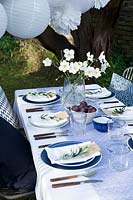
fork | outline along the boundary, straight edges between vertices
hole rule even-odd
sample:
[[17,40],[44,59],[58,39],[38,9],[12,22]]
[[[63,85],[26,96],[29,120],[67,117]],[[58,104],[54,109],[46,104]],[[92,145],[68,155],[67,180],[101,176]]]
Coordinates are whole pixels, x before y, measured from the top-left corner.
[[82,177],[87,177],[87,178],[91,176],[94,176],[96,174],[96,170],[94,169],[88,169],[90,170],[86,170],[84,173],[80,174],[73,175],[60,177],[55,178],[51,178],[50,181],[53,182],[64,180],[70,179],[80,177],[84,176]]

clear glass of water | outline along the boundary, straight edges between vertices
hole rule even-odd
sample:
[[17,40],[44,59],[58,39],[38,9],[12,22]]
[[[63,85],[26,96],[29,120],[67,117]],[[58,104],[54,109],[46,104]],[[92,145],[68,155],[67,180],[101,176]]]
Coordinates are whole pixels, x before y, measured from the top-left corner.
[[114,118],[115,119],[110,119],[108,122],[108,133],[110,140],[118,142],[116,141],[122,141],[124,137],[124,132],[126,124],[127,123],[123,120],[118,119]]
[[107,148],[108,152],[108,159],[110,168],[116,171],[119,171],[120,172],[128,169],[129,165],[129,156],[130,150],[128,146],[124,144],[120,143],[116,143],[112,144]]
[[86,130],[86,123],[87,117],[87,113],[83,112],[78,112],[70,110],[69,113],[70,117],[70,121],[71,129],[72,133],[76,136],[76,135],[80,135],[85,134]]

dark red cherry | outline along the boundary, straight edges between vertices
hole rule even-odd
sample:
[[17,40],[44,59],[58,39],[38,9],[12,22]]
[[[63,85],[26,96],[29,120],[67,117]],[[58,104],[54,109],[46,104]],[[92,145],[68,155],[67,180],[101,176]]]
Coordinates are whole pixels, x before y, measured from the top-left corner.
[[72,108],[72,110],[77,112],[80,111],[79,108],[79,106],[75,105],[73,105]]

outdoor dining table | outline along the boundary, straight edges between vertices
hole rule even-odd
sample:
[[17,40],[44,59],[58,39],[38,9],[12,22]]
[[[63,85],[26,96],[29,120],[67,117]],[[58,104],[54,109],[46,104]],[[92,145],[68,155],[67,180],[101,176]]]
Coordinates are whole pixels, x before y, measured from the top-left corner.
[[[59,95],[62,87],[49,87],[45,88],[40,88],[30,89],[16,90],[15,95],[14,108],[18,116],[21,125],[24,129],[26,136],[30,143],[34,162],[37,174],[37,180],[35,189],[36,199],[39,200],[88,200],[133,200],[133,152],[131,151],[129,155],[129,169],[120,172],[110,169],[108,161],[108,151],[107,149],[111,142],[109,139],[107,132],[100,132],[95,130],[92,123],[87,124],[86,134],[78,136],[74,135],[66,136],[44,139],[45,140],[35,140],[34,135],[39,134],[51,132],[49,128],[42,128],[34,126],[30,123],[30,117],[32,114],[32,112],[26,112],[26,109],[31,108],[38,107],[42,107],[42,106],[31,103],[24,101],[23,96],[32,91],[44,91],[55,90]],[[95,166],[96,174],[88,179],[96,179],[101,180],[104,182],[89,183],[71,186],[67,187],[53,188],[50,179],[53,178],[79,174],[83,172],[88,169],[77,169],[67,170],[55,168],[45,163],[41,158],[41,154],[44,148],[39,148],[40,145],[44,145],[57,143],[63,141],[78,141],[82,142],[89,141],[94,141],[98,144],[101,149],[101,161]],[[86,180],[89,178],[83,177],[76,177],[78,178],[55,182],[56,183],[61,183],[65,182]],[[57,132],[67,129],[71,133],[70,125],[68,123],[66,126],[54,129],[52,131]],[[61,101],[59,101],[52,105],[57,108],[55,109],[60,109]],[[86,88],[92,87],[94,85],[87,85]],[[111,100],[116,100],[116,98],[112,96]],[[125,137],[125,142],[130,138]],[[109,101],[107,99],[103,101]]]

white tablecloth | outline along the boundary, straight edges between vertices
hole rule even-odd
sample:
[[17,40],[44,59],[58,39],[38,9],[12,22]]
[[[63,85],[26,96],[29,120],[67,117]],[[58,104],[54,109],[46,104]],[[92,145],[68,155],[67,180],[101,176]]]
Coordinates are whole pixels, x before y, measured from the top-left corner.
[[[129,159],[129,169],[122,172],[118,172],[114,171],[109,168],[107,147],[110,143],[107,133],[98,132],[94,129],[92,124],[88,124],[86,134],[81,137],[61,137],[44,140],[34,140],[33,134],[48,132],[47,129],[35,127],[30,124],[28,117],[32,113],[26,113],[25,109],[35,107],[35,104],[28,103],[24,101],[19,95],[24,95],[32,89],[28,90],[19,90],[15,91],[15,100],[14,107],[19,117],[21,124],[25,130],[26,134],[31,146],[34,161],[37,173],[36,196],[37,200],[82,200],[133,200],[133,190],[132,186],[133,178],[133,152],[130,152]],[[52,178],[67,175],[80,173],[78,170],[64,170],[53,168],[49,166],[43,162],[40,155],[43,150],[38,148],[39,145],[59,142],[62,141],[67,141],[65,140],[87,141],[91,140],[96,142],[101,148],[102,155],[102,159],[100,163],[96,167],[96,175],[91,178],[96,179],[101,179],[104,181],[101,183],[92,183],[75,186],[60,188],[55,189],[51,187],[51,183],[48,179]],[[45,89],[35,89],[31,91],[41,91]],[[46,88],[47,91],[54,88]],[[114,96],[111,100],[116,100]],[[56,90],[59,91],[59,89],[57,86]],[[77,177],[74,181],[79,180]],[[55,106],[58,107],[59,103]],[[68,180],[72,182],[72,179]],[[67,127],[69,130],[69,125]],[[81,178],[84,180],[85,178]]]

